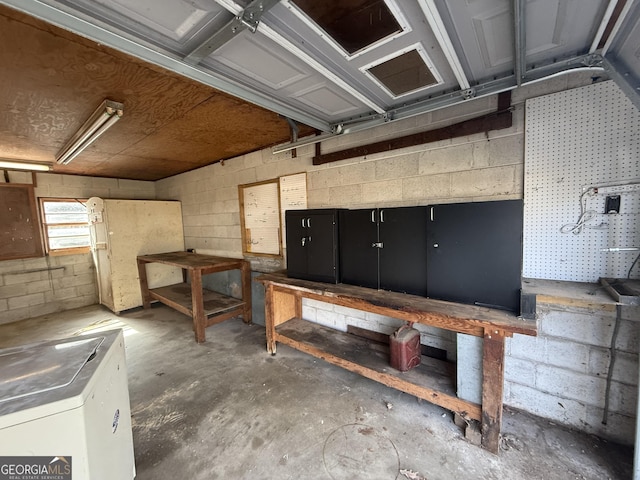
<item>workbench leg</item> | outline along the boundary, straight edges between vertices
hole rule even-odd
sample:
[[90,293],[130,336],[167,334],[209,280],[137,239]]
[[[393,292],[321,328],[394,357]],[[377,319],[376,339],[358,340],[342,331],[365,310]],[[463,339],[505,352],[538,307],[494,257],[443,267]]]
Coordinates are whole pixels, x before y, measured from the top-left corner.
[[505,335],[503,331],[487,328],[484,333],[483,352],[482,411],[482,446],[489,451],[497,455],[499,451],[503,404]]
[[265,319],[266,331],[267,351],[273,355],[277,354],[276,353],[275,328],[274,301],[274,289],[272,284],[267,284],[265,287]]
[[244,323],[248,324],[252,324],[252,299],[251,276],[251,271],[250,262],[244,261],[241,268],[242,295],[242,299],[244,302],[243,319]]
[[202,280],[201,272],[198,269],[190,271],[192,305],[193,319],[195,335],[195,339],[197,343],[203,343],[205,340],[205,317],[203,301]]
[[150,308],[151,303],[151,299],[149,291],[148,284],[146,269],[146,263],[139,260],[137,260],[138,271],[139,275],[139,280],[141,291],[141,295],[143,304],[143,308],[147,309]]

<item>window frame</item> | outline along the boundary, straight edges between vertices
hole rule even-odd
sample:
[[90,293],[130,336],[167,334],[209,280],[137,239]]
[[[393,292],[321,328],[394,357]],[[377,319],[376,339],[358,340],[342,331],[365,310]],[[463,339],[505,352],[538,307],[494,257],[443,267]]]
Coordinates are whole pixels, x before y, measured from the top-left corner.
[[71,255],[89,253],[91,249],[90,245],[83,247],[68,247],[55,249],[50,246],[48,231],[48,226],[89,226],[88,213],[87,215],[87,223],[78,223],[48,224],[46,221],[46,217],[44,205],[46,203],[82,203],[86,209],[86,204],[89,198],[71,198],[49,197],[39,197],[38,200],[40,212],[40,221],[42,232],[44,247],[47,255],[52,256]]

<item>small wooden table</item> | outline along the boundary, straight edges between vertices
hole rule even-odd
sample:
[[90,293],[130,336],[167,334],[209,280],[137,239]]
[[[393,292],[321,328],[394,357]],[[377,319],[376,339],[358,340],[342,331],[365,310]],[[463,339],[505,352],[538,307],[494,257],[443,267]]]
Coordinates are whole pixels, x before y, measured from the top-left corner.
[[[201,343],[205,341],[205,328],[235,316],[242,315],[244,323],[251,323],[251,278],[250,265],[247,260],[206,255],[180,251],[175,252],[138,256],[137,260],[141,290],[144,308],[150,308],[150,301],[154,299],[192,318],[193,322],[196,342]],[[202,288],[202,275],[225,271],[234,269],[241,269],[242,285],[242,299],[238,299]],[[158,288],[149,289],[147,280],[146,263],[159,263],[182,268],[189,276],[189,283],[185,282]]]
[[[276,354],[276,342],[280,342],[376,381],[426,400],[457,413],[464,418],[481,422],[482,446],[492,452],[498,454],[503,404],[504,362],[505,338],[516,333],[535,336],[537,332],[536,322],[523,320],[507,312],[481,307],[436,300],[410,295],[340,284],[334,285],[289,278],[282,274],[265,274],[256,279],[265,285],[265,302],[267,351]],[[425,358],[424,364],[411,371],[402,373],[389,366],[388,347],[354,335],[337,331],[302,319],[302,298],[311,299],[479,337],[483,337],[483,358],[482,405],[458,398],[456,391],[455,375],[445,362]]]

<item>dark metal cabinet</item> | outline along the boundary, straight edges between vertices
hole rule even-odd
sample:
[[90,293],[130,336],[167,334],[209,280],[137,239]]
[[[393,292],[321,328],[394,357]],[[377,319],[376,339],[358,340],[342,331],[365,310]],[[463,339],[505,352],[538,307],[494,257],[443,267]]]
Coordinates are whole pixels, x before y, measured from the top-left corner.
[[340,212],[340,261],[342,282],[367,287],[408,293],[426,296],[427,290],[427,207],[400,207],[394,208],[355,210],[344,210]]
[[522,249],[523,202],[519,200],[438,205],[430,207],[428,227],[428,297],[505,309],[520,312],[520,300]]
[[289,277],[323,282],[336,283],[340,280],[338,258],[338,239],[337,210],[333,209],[319,209],[315,210],[285,211],[287,256],[287,271]]

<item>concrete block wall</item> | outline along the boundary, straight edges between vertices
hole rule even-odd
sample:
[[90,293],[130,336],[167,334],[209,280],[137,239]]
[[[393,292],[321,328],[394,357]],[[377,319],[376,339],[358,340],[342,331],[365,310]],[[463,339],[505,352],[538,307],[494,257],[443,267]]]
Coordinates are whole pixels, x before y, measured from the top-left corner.
[[[156,182],[157,198],[181,200],[183,205],[186,246],[206,253],[242,257],[238,194],[238,185],[276,178],[283,175],[307,172],[309,208],[341,207],[346,208],[389,207],[453,202],[518,199],[523,197],[524,153],[524,99],[577,87],[591,83],[591,74],[583,73],[556,78],[521,88],[512,94],[514,125],[508,129],[437,142],[394,151],[359,157],[319,166],[311,165],[315,150],[313,146],[298,148],[296,159],[288,152],[274,155],[267,149]],[[508,343],[505,404],[588,431],[629,443],[629,426],[616,427],[631,418],[634,381],[619,370],[625,381],[616,380],[615,390],[624,393],[612,400],[612,416],[608,427],[600,429],[598,415],[602,399],[592,386],[601,387],[602,372],[597,376],[607,354],[606,344],[574,340],[569,334],[552,333],[567,323],[574,335],[587,335],[589,322],[572,321],[565,315],[550,315],[544,323],[543,337],[533,342],[542,342],[544,354],[532,361],[532,345],[517,336]],[[489,97],[345,136],[324,141],[321,148],[324,153],[452,124],[495,110],[497,97]],[[349,324],[388,334],[398,327],[399,321],[306,299],[302,309],[305,318],[345,331]],[[477,363],[462,365],[457,336],[430,329],[422,329],[420,338],[424,344],[447,350],[449,359],[457,360],[464,372],[482,375]],[[569,351],[588,352],[588,367],[576,366],[567,357]],[[617,370],[633,363],[637,351],[620,352]],[[555,389],[549,383],[555,375],[571,388],[566,392],[557,383]],[[467,342],[467,348],[481,348],[481,342]],[[575,416],[563,416],[560,411],[575,410]],[[562,352],[565,345],[567,353],[550,356],[549,351]],[[471,391],[478,386],[472,382],[464,387]],[[270,260],[272,268],[278,268],[278,262]]]
[[[98,302],[95,272],[90,253],[84,254],[48,256],[37,258],[0,261],[0,323],[7,323],[50,313],[68,310],[79,307],[94,304]],[[87,198],[93,196],[101,196],[105,198],[118,198],[151,199],[155,198],[155,183],[151,182],[64,175],[44,173],[37,173],[36,197],[69,198]],[[30,183],[31,174],[27,176],[10,177],[11,181]]]
[[623,310],[616,343],[616,358],[612,374],[609,397],[609,412],[606,425],[602,423],[606,394],[606,381],[611,357],[610,347],[617,314],[613,311],[581,309],[546,305],[538,311],[539,337],[515,335],[506,343],[505,384],[504,400],[506,404],[584,431],[625,444],[633,445],[635,436],[635,422],[638,386],[638,348],[640,337],[637,308]]

